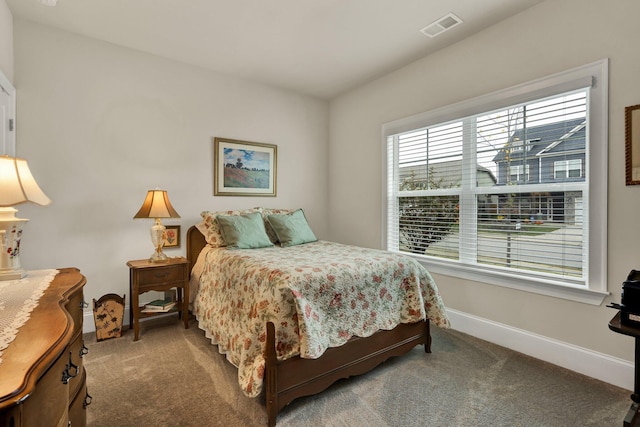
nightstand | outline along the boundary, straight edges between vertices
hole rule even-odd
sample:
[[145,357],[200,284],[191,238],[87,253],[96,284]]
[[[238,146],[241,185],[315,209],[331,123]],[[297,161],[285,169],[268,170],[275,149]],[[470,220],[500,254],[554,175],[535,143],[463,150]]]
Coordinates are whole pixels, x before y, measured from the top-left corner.
[[189,261],[181,256],[174,258],[169,258],[167,262],[153,263],[148,260],[135,260],[126,262],[130,269],[130,324],[134,329],[134,341],[139,340],[139,322],[140,318],[156,316],[167,313],[142,313],[139,298],[140,294],[150,291],[165,291],[175,288],[177,292],[177,303],[175,308],[169,312],[178,311],[184,322],[185,329],[188,329],[189,279]]

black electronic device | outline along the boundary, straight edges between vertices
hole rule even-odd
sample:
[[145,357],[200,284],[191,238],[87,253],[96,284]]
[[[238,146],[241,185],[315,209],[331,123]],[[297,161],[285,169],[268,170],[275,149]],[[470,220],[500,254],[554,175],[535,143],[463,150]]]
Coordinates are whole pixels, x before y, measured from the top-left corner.
[[627,278],[623,283],[621,297],[621,304],[612,303],[609,307],[619,309],[621,313],[621,323],[629,325],[640,326],[640,271],[635,270],[631,270]]

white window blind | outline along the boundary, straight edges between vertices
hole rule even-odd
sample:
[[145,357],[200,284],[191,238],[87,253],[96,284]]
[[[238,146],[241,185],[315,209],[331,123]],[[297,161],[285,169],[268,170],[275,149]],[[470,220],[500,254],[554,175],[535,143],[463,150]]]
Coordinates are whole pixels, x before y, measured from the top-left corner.
[[[591,215],[588,207],[593,187],[601,198],[601,185],[590,186],[590,180],[606,176],[606,164],[599,163],[595,174],[588,165],[594,153],[600,153],[605,140],[593,141],[592,121],[596,121],[594,129],[602,129],[601,105],[594,106],[592,94],[594,78],[582,78],[563,85],[552,84],[546,94],[537,81],[536,93],[546,95],[536,98],[524,94],[526,100],[484,111],[475,105],[476,114],[445,121],[426,120],[427,125],[411,129],[406,122],[392,124],[389,129],[404,129],[399,132],[387,132],[387,249],[408,253],[425,260],[464,266],[504,276],[592,290],[603,290],[603,283],[590,283],[590,267],[595,246],[602,247],[601,235],[596,238],[597,245],[590,245]],[[599,211],[594,217],[600,219],[603,214]],[[600,276],[603,266],[595,268]],[[465,105],[460,111],[470,110]]]

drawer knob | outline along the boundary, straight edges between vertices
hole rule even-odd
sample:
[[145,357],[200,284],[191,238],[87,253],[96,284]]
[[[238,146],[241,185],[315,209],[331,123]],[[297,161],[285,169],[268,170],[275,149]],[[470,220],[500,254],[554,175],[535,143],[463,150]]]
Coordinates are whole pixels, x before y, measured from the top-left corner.
[[68,384],[69,380],[76,377],[78,373],[78,366],[73,363],[72,360],[72,353],[70,350],[69,355],[69,361],[65,368],[65,369],[62,374],[62,383],[64,384]]
[[82,345],[82,346],[79,352],[79,356],[82,358],[86,355],[88,354],[89,350],[85,345],[83,340]]
[[165,272],[167,271],[163,272],[156,272],[155,275],[156,278],[166,278],[169,274],[169,272]]
[[65,369],[62,374],[62,380],[61,380],[63,384],[68,384],[68,383],[71,378],[68,371],[68,366],[66,366]]
[[90,395],[89,394],[87,389],[86,393],[85,398],[83,402],[83,409],[87,409],[85,408],[90,405],[92,401],[92,396]]

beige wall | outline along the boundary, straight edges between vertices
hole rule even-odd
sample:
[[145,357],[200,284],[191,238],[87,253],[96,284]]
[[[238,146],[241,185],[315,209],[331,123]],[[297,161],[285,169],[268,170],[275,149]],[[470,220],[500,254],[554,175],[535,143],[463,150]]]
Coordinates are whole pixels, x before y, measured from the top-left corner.
[[0,0],[0,69],[10,81],[13,81],[13,67],[14,69],[13,60],[13,20],[12,15],[7,5],[5,0]]
[[436,277],[446,305],[450,308],[574,345],[633,361],[633,340],[609,331],[607,324],[616,311],[605,307],[607,302],[620,300],[621,284],[630,269],[640,267],[640,228],[636,225],[640,206],[640,187],[626,187],[624,181],[624,107],[640,103],[640,56],[634,42],[640,39],[640,27],[636,23],[640,10],[640,2],[633,0],[549,0],[478,34],[333,100],[330,106],[330,210],[331,238],[338,241],[380,248],[382,239],[382,185],[383,177],[381,129],[383,123],[423,112],[609,57],[609,194],[608,225],[609,240],[608,273],[608,289],[613,295],[598,307],[440,275]]
[[[37,180],[53,202],[49,207],[21,204],[19,215],[30,219],[23,236],[22,263],[26,269],[78,266],[88,278],[85,297],[88,302],[107,293],[128,294],[127,260],[146,258],[154,251],[149,236],[150,222],[131,219],[142,203],[147,190],[159,187],[167,190],[172,203],[182,218],[176,222],[165,223],[182,225],[182,248],[165,250],[168,256],[184,255],[185,229],[199,221],[201,210],[221,210],[259,206],[278,207],[303,207],[315,232],[324,239],[328,236],[327,211],[328,102],[218,74],[194,67],[17,19],[14,23],[15,59],[15,82],[18,106],[17,151],[19,156],[27,158]],[[214,136],[274,144],[278,146],[278,197],[214,197],[212,179],[212,140]]]

